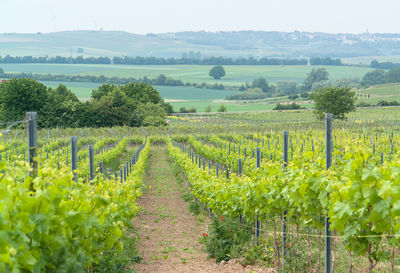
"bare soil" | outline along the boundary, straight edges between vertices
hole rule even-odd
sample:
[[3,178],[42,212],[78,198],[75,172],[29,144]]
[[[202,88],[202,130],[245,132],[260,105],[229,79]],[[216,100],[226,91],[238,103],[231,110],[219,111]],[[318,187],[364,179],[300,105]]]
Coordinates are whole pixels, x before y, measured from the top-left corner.
[[165,145],[160,146],[153,146],[150,155],[149,169],[145,179],[145,183],[148,187],[138,202],[142,209],[141,213],[133,220],[134,224],[138,229],[140,239],[139,246],[139,254],[143,259],[142,263],[135,265],[135,269],[138,273],[143,272],[218,272],[226,273],[231,272],[275,272],[274,269],[261,268],[256,266],[249,266],[245,267],[234,261],[218,264],[213,260],[207,258],[207,254],[203,251],[203,247],[199,242],[203,232],[207,232],[207,221],[201,222],[188,211],[186,202],[182,199],[181,192],[182,185],[179,185],[168,161],[167,149]]

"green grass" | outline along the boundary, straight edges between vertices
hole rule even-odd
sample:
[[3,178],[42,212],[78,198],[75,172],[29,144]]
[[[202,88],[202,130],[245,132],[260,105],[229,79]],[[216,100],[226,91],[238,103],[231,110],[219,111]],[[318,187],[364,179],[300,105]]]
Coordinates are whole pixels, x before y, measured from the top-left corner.
[[[276,105],[276,103],[260,102],[250,102],[242,103],[222,101],[221,102],[213,101],[189,101],[187,102],[174,102],[170,103],[173,105],[175,111],[178,111],[181,107],[185,107],[187,109],[196,108],[198,112],[205,112],[206,106],[211,106],[211,111],[215,113],[222,104],[226,106],[228,112],[256,111],[263,111],[272,110]],[[306,104],[301,104],[303,107],[310,108],[312,107],[312,105]]]
[[[208,100],[223,99],[227,96],[234,94],[237,91],[227,90],[219,90],[198,88],[186,87],[162,86],[156,86],[157,90],[159,91],[162,98],[169,100],[191,100],[189,101],[197,100]],[[45,85],[55,88],[60,84],[64,84],[76,94],[79,99],[84,100],[90,99],[91,94],[92,90],[97,88],[101,84],[96,83],[76,82],[65,82],[43,81]]]
[[[357,93],[362,95],[358,97],[357,102],[366,102],[371,104],[375,104],[383,100],[388,101],[396,101],[400,102],[400,83],[395,83],[397,84],[389,84],[373,86],[365,89],[361,89],[357,90]],[[365,95],[369,95],[369,97],[365,97]]]
[[[150,78],[156,78],[159,74],[164,74],[175,79],[180,79],[185,82],[190,82],[203,83],[201,82],[213,83],[218,82],[226,85],[237,86],[243,84],[247,81],[250,82],[256,78],[261,77],[265,77],[269,83],[275,83],[281,80],[293,80],[299,83],[303,82],[307,74],[314,68],[318,68],[323,66],[224,66],[227,75],[221,80],[214,80],[207,74],[212,66],[186,65],[145,65],[141,66],[121,65],[83,65],[61,64],[1,64],[0,67],[7,72],[53,73],[54,74],[62,74],[101,75],[112,77],[129,77],[140,78],[146,76]],[[340,66],[326,66],[329,76],[331,80],[344,77],[355,77],[362,78],[366,72],[372,71],[370,68],[362,67]]]

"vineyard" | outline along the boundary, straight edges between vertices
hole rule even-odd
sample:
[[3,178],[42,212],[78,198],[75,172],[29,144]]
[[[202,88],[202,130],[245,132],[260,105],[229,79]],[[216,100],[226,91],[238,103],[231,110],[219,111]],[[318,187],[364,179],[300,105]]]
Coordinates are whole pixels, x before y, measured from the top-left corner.
[[148,161],[151,145],[166,146],[170,158],[184,174],[191,197],[207,218],[233,222],[238,228],[251,234],[251,249],[256,250],[256,259],[263,261],[265,266],[284,272],[400,272],[400,266],[400,161],[398,144],[400,139],[398,115],[387,118],[384,113],[371,117],[346,121],[335,121],[328,115],[324,122],[278,118],[269,119],[266,113],[256,115],[218,115],[203,117],[171,117],[169,127],[157,128],[140,128],[120,127],[96,129],[39,129],[36,134],[34,115],[27,115],[27,119],[4,131],[0,148],[0,272],[104,272],[96,269],[109,250],[122,251],[121,237],[141,210],[136,201],[146,187],[142,182],[146,170],[153,167]]

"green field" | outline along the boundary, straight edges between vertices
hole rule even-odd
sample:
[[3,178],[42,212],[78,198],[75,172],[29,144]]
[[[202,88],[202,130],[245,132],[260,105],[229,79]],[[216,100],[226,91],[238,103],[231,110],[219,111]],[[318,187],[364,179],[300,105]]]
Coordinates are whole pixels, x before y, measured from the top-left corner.
[[373,86],[365,89],[361,89],[357,90],[357,93],[362,95],[358,97],[358,102],[359,102],[363,101],[368,103],[375,104],[383,100],[388,101],[396,101],[400,102],[400,83],[395,83],[397,84],[388,84]]
[[[228,90],[220,90],[197,88],[186,87],[160,86],[155,86],[160,93],[161,97],[167,100],[192,101],[202,101],[219,100],[223,99],[227,96],[236,93],[236,91]],[[78,98],[82,100],[86,100],[90,98],[92,90],[98,88],[99,84],[95,83],[87,83],[69,82],[65,82],[43,81],[44,84],[51,87],[56,87],[60,84],[64,84],[76,94]]]
[[[227,74],[222,80],[215,81],[208,76],[208,72],[211,66],[176,65],[170,66],[140,66],[118,65],[90,65],[36,64],[2,64],[0,67],[7,72],[22,72],[39,73],[97,75],[140,78],[146,76],[150,78],[155,78],[160,74],[164,74],[175,79],[180,79],[185,82],[193,82],[222,83],[227,86],[232,85],[239,85],[258,77],[264,76],[271,84],[279,80],[294,80],[301,83],[309,71],[320,66],[224,66]],[[173,105],[176,111],[182,107],[189,108],[195,108],[200,112],[205,111],[207,106],[211,106],[212,111],[216,111],[221,104],[226,104],[228,111],[254,111],[271,110],[279,102],[285,103],[289,102],[286,97],[252,101],[224,101],[225,97],[236,92],[231,90],[221,90],[203,89],[187,87],[157,86],[161,96]],[[363,101],[371,104],[375,104],[382,100],[394,101],[400,101],[400,84],[389,84],[357,90],[359,95],[357,103]],[[344,66],[329,66],[325,68],[329,71],[331,80],[343,77],[356,77],[361,78],[371,68]],[[88,100],[93,89],[97,88],[100,84],[94,83],[56,82],[44,82],[47,86],[55,87],[60,83],[64,84],[69,88],[82,100]],[[305,107],[311,108],[306,102]]]
[[256,78],[261,77],[265,77],[269,83],[275,83],[281,80],[293,80],[299,83],[303,82],[307,74],[314,68],[325,67],[329,73],[329,78],[333,80],[344,77],[361,78],[372,69],[365,67],[341,66],[224,66],[227,75],[221,80],[214,80],[207,74],[212,66],[188,65],[160,65],[156,66],[150,65],[135,66],[127,65],[89,65],[67,64],[0,64],[0,68],[3,68],[6,72],[49,73],[54,74],[95,75],[97,76],[102,75],[110,77],[128,77],[141,78],[145,76],[149,78],[156,78],[159,74],[164,74],[168,77],[181,80],[185,82],[193,82],[200,83],[204,82],[211,83],[222,83],[228,86],[239,86],[247,81],[250,82]]

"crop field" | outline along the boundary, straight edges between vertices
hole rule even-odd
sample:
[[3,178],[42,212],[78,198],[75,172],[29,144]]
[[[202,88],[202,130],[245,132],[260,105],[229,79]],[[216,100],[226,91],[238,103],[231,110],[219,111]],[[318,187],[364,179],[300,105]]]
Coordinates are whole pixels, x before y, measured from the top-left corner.
[[[10,254],[0,256],[0,270],[48,271],[55,264],[68,267],[71,259],[77,271],[101,272],[113,253],[119,253],[129,245],[139,250],[124,253],[131,256],[122,267],[151,271],[161,262],[192,268],[199,266],[212,268],[209,272],[236,272],[229,266],[215,268],[215,262],[199,252],[204,247],[217,261],[230,258],[242,259],[245,264],[258,262],[257,270],[270,269],[320,272],[325,266],[325,238],[331,238],[331,266],[338,272],[384,272],[396,272],[400,270],[399,247],[400,226],[399,217],[399,168],[400,112],[398,107],[360,109],[350,115],[347,121],[333,120],[332,138],[327,140],[325,122],[316,120],[311,110],[236,114],[232,113],[170,116],[169,128],[124,128],[40,129],[37,134],[36,157],[30,160],[39,163],[29,168],[27,132],[22,126],[11,128],[0,140],[1,202],[3,208],[0,212],[3,227],[11,234],[17,234],[27,239],[19,241],[12,236],[3,236],[0,250],[5,249]],[[138,240],[126,237],[125,231],[132,233],[132,218]],[[331,164],[326,165],[327,147],[333,147]],[[329,216],[331,235],[325,233],[325,216]],[[218,249],[219,242],[234,244],[228,248]],[[52,252],[59,253],[59,260],[53,260]],[[200,219],[185,211],[186,207]],[[229,241],[232,235],[238,240]]]
[[397,84],[389,84],[373,86],[365,89],[361,89],[357,90],[357,93],[362,95],[358,97],[358,101],[356,102],[361,102],[361,101],[373,104],[375,104],[379,102],[384,100],[387,101],[395,101],[400,102],[400,84],[396,83]]
[[[185,82],[205,83],[222,83],[228,85],[239,86],[247,81],[250,82],[256,78],[261,77],[265,77],[269,83],[275,83],[281,80],[293,80],[299,83],[303,82],[307,74],[314,68],[318,68],[323,66],[225,66],[226,76],[220,80],[215,80],[210,77],[208,73],[212,66],[186,65],[143,65],[139,66],[125,65],[95,65],[63,64],[0,64],[0,67],[7,72],[20,72],[62,74],[101,75],[111,77],[128,77],[141,78],[145,76],[149,78],[156,78],[159,74],[164,74],[168,77],[181,80]],[[372,69],[365,67],[339,66],[324,66],[329,73],[329,78],[332,80],[345,77],[360,78]]]

